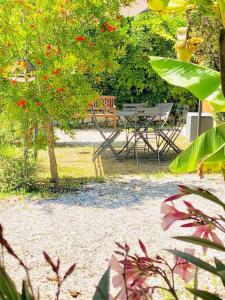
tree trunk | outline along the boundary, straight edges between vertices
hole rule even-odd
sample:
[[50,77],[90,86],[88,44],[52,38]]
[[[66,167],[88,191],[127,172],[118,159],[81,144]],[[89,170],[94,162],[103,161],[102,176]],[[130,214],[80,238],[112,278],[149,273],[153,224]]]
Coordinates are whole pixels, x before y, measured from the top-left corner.
[[55,185],[57,188],[59,180],[58,174],[58,171],[56,158],[55,151],[55,143],[54,134],[53,123],[50,117],[49,116],[47,120],[46,118],[44,125],[48,141],[48,151],[50,163],[51,180]]
[[225,95],[225,28],[222,28],[220,32],[219,42],[220,52],[220,64],[221,80],[221,84],[224,97]]

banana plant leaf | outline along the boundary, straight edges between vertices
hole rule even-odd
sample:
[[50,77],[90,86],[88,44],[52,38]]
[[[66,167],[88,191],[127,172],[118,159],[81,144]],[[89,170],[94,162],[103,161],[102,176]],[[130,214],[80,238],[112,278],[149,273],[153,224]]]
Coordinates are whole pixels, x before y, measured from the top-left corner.
[[225,123],[209,130],[196,139],[193,143],[174,160],[170,165],[170,170],[175,173],[193,172],[198,170],[198,166],[200,162],[204,164],[208,164],[211,166],[216,163],[221,162],[225,162]]
[[181,61],[175,59],[160,57],[150,57],[152,67],[161,77],[169,83],[176,86],[184,87],[192,93],[199,99],[202,101],[208,101],[212,106],[216,112],[225,112],[225,99],[222,92],[220,78],[220,73],[216,71],[206,67],[194,64]]

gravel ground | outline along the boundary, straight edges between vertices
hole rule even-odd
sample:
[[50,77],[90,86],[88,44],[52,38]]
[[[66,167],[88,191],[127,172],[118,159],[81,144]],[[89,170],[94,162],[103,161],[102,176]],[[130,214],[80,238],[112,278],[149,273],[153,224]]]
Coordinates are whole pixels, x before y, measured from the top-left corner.
[[[101,144],[104,140],[102,136],[100,134],[96,129],[80,129],[75,132],[74,136],[71,136],[63,131],[57,128],[55,130],[55,134],[57,138],[57,144],[62,145],[68,144],[69,145],[77,145],[84,146],[97,145]],[[126,141],[126,134],[124,130],[116,139],[115,142],[117,143],[121,143]],[[110,135],[110,134],[112,130],[108,129],[109,130],[104,130],[104,132],[106,136]],[[184,127],[181,133],[182,136],[186,136],[186,127]]]
[[[75,194],[64,195],[60,198],[54,199],[31,201],[20,201],[13,199],[6,201],[0,201],[0,208],[1,214],[0,221],[5,229],[5,234],[10,243],[31,268],[31,276],[35,283],[35,288],[39,288],[42,299],[54,299],[55,284],[51,281],[52,274],[50,269],[44,261],[41,250],[45,250],[54,258],[61,257],[63,271],[73,262],[77,262],[76,272],[69,279],[63,289],[62,299],[70,299],[68,289],[81,292],[80,300],[90,300],[94,292],[94,287],[97,283],[102,273],[107,267],[108,259],[116,248],[114,242],[128,242],[136,252],[139,238],[143,240],[152,254],[158,254],[160,249],[173,248],[177,246],[176,242],[169,237],[181,232],[176,225],[169,232],[163,232],[160,225],[160,204],[163,199],[177,191],[177,184],[182,183],[189,184],[206,188],[218,195],[221,199],[225,200],[225,184],[219,175],[210,176],[200,181],[196,175],[177,176],[151,177],[147,178],[128,176],[119,178],[115,181],[109,181],[103,184],[94,183],[85,187],[85,189]],[[9,273],[19,282],[24,275],[20,268],[16,265],[14,260],[6,256]],[[206,201],[203,206],[206,211],[217,211],[217,207]],[[199,203],[203,200],[196,196],[194,202]],[[179,244],[179,250],[183,245]],[[210,257],[214,254],[209,252]]]

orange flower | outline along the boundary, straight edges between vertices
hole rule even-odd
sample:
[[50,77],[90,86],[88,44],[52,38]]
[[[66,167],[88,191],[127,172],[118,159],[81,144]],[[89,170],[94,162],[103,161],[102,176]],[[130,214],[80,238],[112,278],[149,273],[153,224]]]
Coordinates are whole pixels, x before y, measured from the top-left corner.
[[56,75],[60,74],[60,70],[58,69],[56,69],[52,71],[52,74]]
[[17,106],[20,107],[25,107],[26,105],[26,100],[25,99],[21,99],[17,102]]
[[78,42],[84,42],[85,41],[85,37],[83,36],[79,36],[75,37],[75,40]]
[[118,20],[119,20],[123,17],[121,15],[117,15],[116,18]]
[[17,79],[16,81],[15,79],[11,81],[12,85],[16,85],[17,83]]
[[100,32],[104,33],[105,30],[104,27],[101,27],[100,30]]
[[41,66],[42,65],[42,61],[41,60],[37,60],[36,63],[37,65]]
[[50,56],[51,52],[50,54],[50,51],[46,50],[45,54],[47,55],[45,56]]
[[52,48],[52,46],[53,45],[49,44],[45,47],[49,50],[53,49]]
[[94,45],[94,43],[93,42],[89,42],[88,45],[89,47],[93,47]]
[[116,27],[114,26],[109,25],[108,27],[107,25],[107,28],[108,32],[112,32],[116,31]]
[[37,101],[36,104],[37,107],[40,107],[41,106],[41,102],[39,101]]
[[44,80],[48,80],[50,78],[46,75],[43,75],[42,78]]
[[61,87],[58,87],[56,91],[57,93],[61,93],[65,90]]
[[105,27],[108,27],[109,25],[108,21],[107,23],[106,21],[104,24]]

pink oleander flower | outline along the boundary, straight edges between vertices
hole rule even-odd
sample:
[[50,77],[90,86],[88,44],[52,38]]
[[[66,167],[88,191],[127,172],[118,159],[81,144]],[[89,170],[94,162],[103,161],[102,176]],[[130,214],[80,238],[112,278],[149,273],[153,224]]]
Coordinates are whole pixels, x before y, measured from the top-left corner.
[[134,256],[129,255],[126,246],[124,247],[119,244],[116,244],[122,249],[126,252],[114,251],[118,254],[123,256],[123,259],[119,261],[114,255],[112,256],[109,264],[111,268],[117,273],[112,279],[112,283],[114,288],[120,288],[121,291],[117,299],[120,300],[127,300],[127,295],[129,299],[136,300],[145,300],[147,293],[149,296],[149,288],[146,284],[146,281],[149,276],[153,276],[157,273],[158,269],[157,265],[153,264],[159,261],[148,257],[146,249],[143,243],[139,240],[139,244],[145,256],[139,256],[135,254]]
[[165,232],[174,222],[187,219],[190,218],[190,214],[188,213],[182,212],[176,209],[173,205],[171,206],[163,202],[161,208],[161,213],[165,215],[164,216],[162,219],[162,227]]
[[185,189],[185,186],[181,185],[178,185],[179,189],[179,193],[171,196],[167,198],[164,202],[168,202],[173,201],[182,197],[188,194]]
[[112,283],[114,288],[120,288],[121,290],[121,292],[119,296],[118,300],[126,300],[126,287],[124,277],[124,269],[119,262],[117,258],[113,255],[112,256],[109,263],[110,268],[116,272],[117,274],[112,277]]
[[[202,238],[213,241],[214,242],[218,244],[223,245],[223,243],[218,236],[214,231],[216,230],[215,226],[212,224],[204,224],[202,225],[196,224],[196,229],[194,233],[192,235],[196,237]],[[208,247],[203,247],[204,254],[206,252],[207,248]]]
[[[177,274],[187,283],[193,279],[195,275],[194,273],[195,267],[194,265],[182,258],[178,257],[176,257],[176,265],[174,269],[174,273]],[[193,249],[185,249],[184,251],[189,254],[194,255],[195,250]]]

